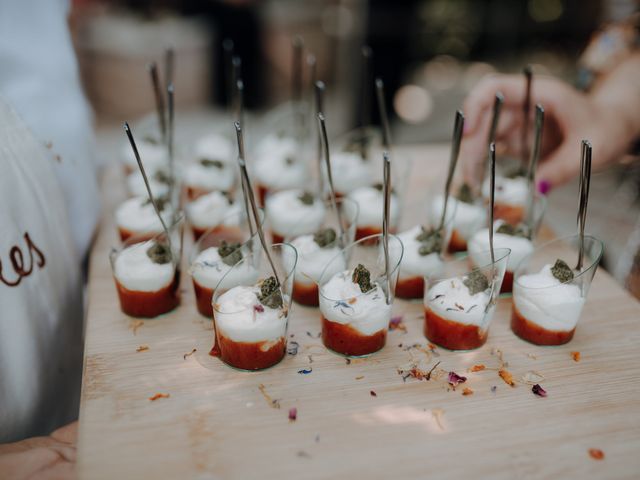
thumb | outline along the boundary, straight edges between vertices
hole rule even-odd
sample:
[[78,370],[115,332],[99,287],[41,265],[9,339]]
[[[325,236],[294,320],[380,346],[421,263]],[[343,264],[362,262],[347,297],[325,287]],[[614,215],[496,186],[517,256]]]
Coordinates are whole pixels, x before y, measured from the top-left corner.
[[578,175],[580,168],[580,140],[566,139],[561,145],[547,156],[539,167],[536,174],[538,189],[543,193],[552,188],[562,185]]

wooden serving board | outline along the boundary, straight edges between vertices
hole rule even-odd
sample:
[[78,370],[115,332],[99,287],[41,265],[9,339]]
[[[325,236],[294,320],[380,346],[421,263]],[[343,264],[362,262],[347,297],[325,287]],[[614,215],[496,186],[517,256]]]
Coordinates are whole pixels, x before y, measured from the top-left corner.
[[[367,359],[350,361],[324,350],[319,337],[319,311],[294,305],[289,331],[299,350],[268,371],[249,373],[236,371],[207,355],[213,339],[211,322],[197,314],[190,279],[183,268],[183,305],[171,314],[144,322],[132,320],[120,312],[108,258],[109,248],[117,243],[111,212],[123,194],[118,170],[112,168],[104,178],[105,210],[102,228],[91,258],[78,465],[82,478],[194,478],[198,479],[303,478],[505,478],[637,478],[640,473],[640,305],[601,270],[597,274],[573,342],[563,347],[540,348],[520,340],[509,330],[510,299],[500,299],[487,344],[475,352],[455,353],[438,348],[430,352],[422,332],[422,305],[397,300],[393,311],[404,318],[407,331],[389,331],[387,347]],[[419,200],[434,181],[440,187],[449,147],[426,146],[407,149],[415,161],[410,190],[413,200]],[[397,369],[415,359],[430,367],[440,361],[431,381],[402,378]],[[539,373],[548,398],[536,397],[522,378],[531,378],[531,370]],[[517,383],[511,388],[498,375],[499,351]],[[469,378],[453,390],[445,379],[450,370]],[[602,449],[605,458],[598,461],[589,455],[589,449]],[[477,363],[488,367],[483,372],[467,372]],[[290,408],[297,408],[296,421],[288,420]],[[157,393],[168,394],[168,399],[148,400]],[[580,351],[580,362],[572,358],[573,351]],[[464,386],[474,391],[463,396]]]

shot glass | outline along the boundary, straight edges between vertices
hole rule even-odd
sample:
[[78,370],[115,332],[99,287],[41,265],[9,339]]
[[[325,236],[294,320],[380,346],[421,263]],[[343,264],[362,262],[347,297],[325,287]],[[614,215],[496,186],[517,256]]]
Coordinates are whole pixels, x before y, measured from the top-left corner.
[[510,251],[507,247],[494,250],[495,261],[469,270],[468,259],[464,258],[446,262],[441,274],[425,279],[424,305],[425,315],[424,333],[428,340],[450,350],[471,350],[481,347],[487,341],[489,327],[495,311],[496,301],[505,272]]
[[180,268],[179,261],[182,248],[182,238],[183,222],[179,220],[169,229],[170,244],[165,233],[155,236],[150,240],[133,237],[129,239],[118,249],[113,249],[110,254],[110,260],[120,304],[121,309],[124,313],[133,317],[151,318],[159,316],[172,310],[180,304],[179,284],[180,280]]
[[213,313],[215,336],[215,342],[211,354],[219,357],[227,365],[242,370],[253,371],[268,368],[280,362],[285,355],[286,350],[288,321],[290,316],[291,298],[297,260],[296,250],[290,244],[276,244],[269,247],[274,268],[281,283],[277,283],[270,262],[265,257],[263,249],[244,257],[230,269],[215,287],[213,297]]
[[598,265],[603,253],[603,243],[595,237],[584,236],[584,261],[580,271],[576,271],[579,243],[579,235],[574,235],[551,241],[539,247],[521,261],[515,272],[511,324],[512,331],[522,339],[537,345],[559,345],[567,343],[572,339]]
[[302,189],[288,189],[267,194],[265,202],[265,214],[269,224],[273,242],[280,243],[299,236],[314,233],[320,228],[327,214],[326,202],[315,195]]
[[[532,207],[532,225],[531,238],[527,237],[529,227],[522,223],[514,226],[502,220],[496,220],[493,225],[494,233],[494,248],[509,248],[511,251],[500,293],[511,293],[513,284],[513,272],[521,261],[534,250],[535,239],[541,225],[546,208],[546,197],[542,195],[536,195]],[[485,223],[485,228],[479,229],[470,239],[468,245],[469,256],[474,266],[483,265],[489,263],[490,259],[487,255],[489,248],[489,230]],[[525,219],[527,213],[525,208]]]
[[[448,244],[448,252],[452,253],[463,252],[467,250],[467,244],[472,235],[485,225],[487,221],[487,210],[481,198],[475,198],[468,202],[450,196],[448,205],[455,209],[455,214],[451,228],[451,235]],[[430,218],[434,221],[439,217],[443,207],[444,201],[444,195],[440,195],[432,197],[430,212]]]
[[295,281],[293,289],[293,300],[302,305],[314,307],[319,306],[318,283],[326,266],[340,252],[341,246],[351,245],[354,240],[358,209],[357,204],[348,198],[343,197],[336,200],[336,205],[341,213],[343,235],[340,239],[340,230],[338,226],[338,218],[330,200],[325,203],[325,217],[321,226],[314,233],[303,235],[290,239],[290,243],[295,247],[298,253]]
[[216,229],[220,229],[235,228],[243,222],[245,217],[242,217],[237,214],[245,211],[242,197],[232,202],[226,193],[215,191],[204,195],[188,203],[185,208],[186,216],[188,220],[193,234],[194,240],[198,240],[205,232]]
[[322,326],[322,339],[325,347],[337,353],[347,356],[364,356],[372,354],[385,346],[388,328],[391,317],[397,279],[403,252],[403,245],[399,238],[393,235],[389,235],[389,275],[385,274],[385,258],[382,235],[374,235],[357,241],[345,248],[328,263],[320,278],[319,285],[319,295]]
[[397,235],[404,245],[404,250],[396,290],[396,297],[404,299],[422,299],[424,295],[424,278],[439,274],[442,270],[445,260],[444,256],[451,237],[456,210],[455,202],[448,203],[446,215],[443,225],[440,226],[443,203],[441,203],[439,210],[434,209],[433,195],[429,195],[425,204],[430,206],[429,211],[420,216],[426,219],[426,223],[408,229]]
[[[195,294],[197,308],[200,314],[210,319],[213,317],[212,299],[215,287],[226,273],[240,260],[251,254],[255,254],[260,247],[260,243],[254,231],[253,237],[247,225],[245,211],[236,211],[228,215],[216,226],[203,233],[193,247],[190,257],[190,267],[189,272],[192,278]],[[248,268],[249,264],[245,263],[247,269],[237,269],[236,274],[240,280],[246,276],[252,275],[253,271]],[[261,220],[264,220],[264,213],[260,210]]]

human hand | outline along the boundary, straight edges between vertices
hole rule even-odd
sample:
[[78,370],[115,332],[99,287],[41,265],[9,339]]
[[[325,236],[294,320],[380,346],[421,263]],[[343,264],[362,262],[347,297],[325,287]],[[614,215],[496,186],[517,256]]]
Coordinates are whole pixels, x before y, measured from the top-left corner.
[[0,445],[0,479],[5,479],[19,480],[35,478],[39,480],[63,480],[76,478],[75,464],[76,460],[77,422],[73,422],[53,432],[49,437],[34,437],[13,443]]
[[[541,104],[546,112],[542,140],[540,165],[536,174],[538,190],[545,194],[551,187],[559,185],[578,175],[580,163],[580,143],[582,139],[590,140],[593,146],[593,169],[615,161],[626,146],[626,139],[620,138],[624,130],[620,128],[614,111],[559,80],[550,77],[536,76],[532,83],[532,103],[528,145],[532,145],[534,104]],[[525,78],[521,75],[500,75],[486,78],[477,85],[464,102],[464,109],[466,120],[462,148],[465,176],[468,182],[478,183],[478,166],[482,165],[487,153],[487,139],[490,125],[495,94],[500,91],[505,98],[496,132],[496,145],[499,155],[521,156],[523,119],[522,109],[525,95]]]

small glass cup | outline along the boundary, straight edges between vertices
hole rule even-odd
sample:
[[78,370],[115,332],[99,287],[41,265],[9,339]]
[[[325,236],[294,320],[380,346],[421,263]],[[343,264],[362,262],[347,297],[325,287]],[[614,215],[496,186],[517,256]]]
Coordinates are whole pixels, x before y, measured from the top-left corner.
[[[369,355],[385,347],[389,322],[391,318],[396,284],[403,251],[403,245],[399,238],[393,235],[389,235],[389,276],[385,276],[385,261],[382,234],[362,238],[346,247],[328,263],[320,278],[319,285],[320,310],[322,323],[322,339],[325,347],[339,354],[356,357]],[[353,273],[358,266],[363,266],[369,271],[371,289],[363,294],[362,286],[353,282]],[[361,280],[364,275],[359,268]]]
[[424,305],[425,313],[425,335],[428,340],[450,350],[471,350],[481,347],[487,341],[489,326],[495,310],[496,301],[505,272],[510,250],[506,248],[494,249],[495,261],[469,271],[468,258],[463,258],[446,262],[440,275],[425,279]]
[[[440,227],[442,210],[444,206],[441,202],[438,209],[434,208],[433,195],[429,195],[424,205],[429,205],[429,212],[420,215],[421,219],[426,217],[426,224],[416,225],[398,235],[404,246],[404,251],[395,293],[398,298],[409,299],[422,299],[424,295],[424,277],[440,274],[445,261],[444,256],[451,237],[456,210],[456,202],[448,202],[444,224]],[[440,241],[436,241],[432,237],[420,238],[439,228]],[[410,210],[420,210],[419,205]]]
[[290,315],[291,302],[297,256],[295,248],[288,244],[275,244],[269,247],[275,268],[281,283],[270,294],[266,286],[275,282],[271,265],[262,249],[248,254],[230,269],[215,287],[212,301],[215,336],[215,343],[210,355],[220,357],[227,365],[242,370],[253,371],[268,368],[280,362],[286,353],[288,319]]
[[[520,262],[533,251],[536,236],[542,223],[543,216],[546,210],[546,196],[536,194],[532,206],[532,231],[531,238],[519,235],[510,235],[506,233],[496,233],[497,229],[506,222],[498,219],[494,224],[494,248],[509,248],[511,251],[500,293],[511,293],[513,285],[513,272]],[[491,259],[487,256],[489,248],[489,231],[485,222],[485,227],[480,229],[469,239],[468,246],[469,257],[474,266],[487,264]],[[528,229],[522,222],[514,226],[526,233]],[[525,219],[527,214],[525,207]]]
[[[301,189],[287,189],[267,194],[265,201],[265,214],[269,224],[271,236],[274,243],[282,243],[296,237],[316,232],[321,226],[327,214],[327,204],[316,195]],[[314,203],[307,205],[300,199],[309,194]]]
[[180,259],[182,247],[183,227],[181,218],[169,230],[171,241],[171,250],[168,246],[167,235],[163,233],[156,236],[151,239],[132,237],[125,242],[121,248],[112,250],[110,254],[110,260],[120,303],[121,310],[126,314],[133,317],[150,318],[156,317],[175,309],[180,303],[179,285],[180,281]]
[[[475,198],[473,202],[469,203],[464,202],[451,195],[449,198],[449,205],[455,205],[455,214],[452,226],[450,239],[448,243],[448,253],[455,253],[467,251],[467,242],[475,232],[487,223],[487,209],[481,198]],[[439,217],[444,201],[444,195],[433,196],[431,204],[430,215],[432,221]]]
[[329,245],[320,247],[314,239],[314,233],[304,235],[291,239],[287,239],[296,249],[298,253],[295,281],[293,289],[293,300],[302,305],[314,307],[319,306],[318,289],[318,283],[326,266],[340,251],[340,246],[349,245],[354,241],[358,210],[357,204],[350,199],[344,197],[336,199],[336,206],[340,211],[344,236],[339,239],[338,219],[331,201],[325,203],[326,213],[323,223],[318,230],[320,231],[330,228],[337,234],[336,239]]
[[[235,263],[233,259],[242,258],[251,253],[256,253],[257,249],[261,248],[256,231],[252,236],[247,223],[245,211],[239,211],[226,216],[219,225],[212,228],[203,233],[193,247],[190,256],[190,267],[189,272],[192,278],[195,294],[197,308],[200,314],[210,319],[213,317],[212,299],[215,287]],[[220,246],[227,245],[239,244],[241,249],[241,256],[224,247],[220,256]],[[260,219],[264,221],[264,212],[260,210]]]
[[[604,250],[603,243],[595,237],[584,235],[584,256],[583,267],[578,274],[573,269],[577,261],[577,252],[579,244],[579,234],[551,241],[539,247],[532,253],[521,261],[515,272],[511,324],[512,331],[522,339],[537,345],[559,345],[567,343],[572,339],[591,284]],[[561,282],[554,277],[549,269],[558,259],[563,259],[572,270],[574,277]]]

